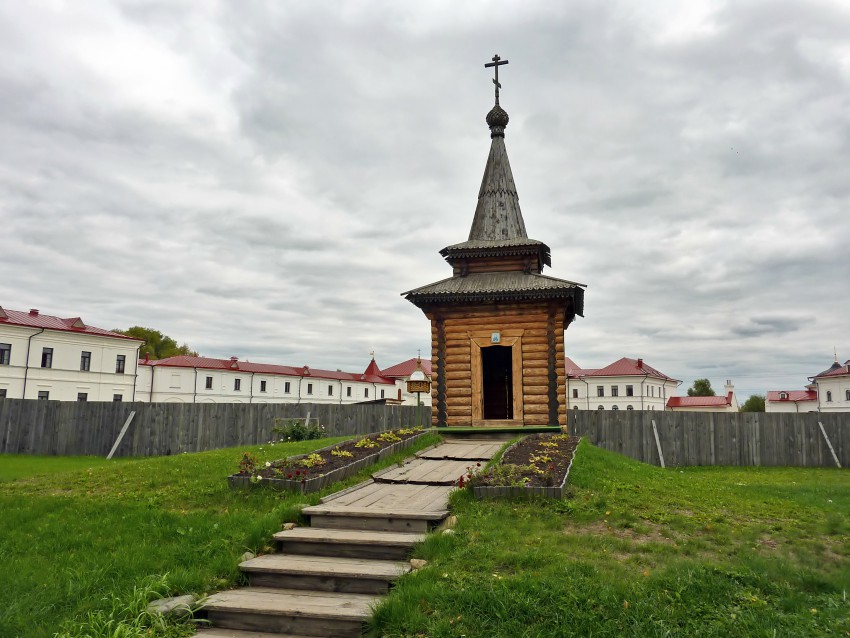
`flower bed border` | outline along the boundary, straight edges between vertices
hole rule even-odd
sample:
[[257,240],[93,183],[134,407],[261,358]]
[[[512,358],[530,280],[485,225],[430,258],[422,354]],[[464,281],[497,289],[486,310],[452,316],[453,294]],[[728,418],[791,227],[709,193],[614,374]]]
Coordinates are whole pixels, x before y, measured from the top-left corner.
[[[554,499],[563,499],[570,472],[578,449],[578,444],[574,449],[568,464],[566,473],[560,486],[543,487],[539,486],[472,486],[473,496],[479,500],[502,498],[531,498],[538,497]],[[519,441],[504,451],[503,458]]]
[[[240,489],[244,490],[262,486],[278,490],[291,490],[306,493],[318,491],[335,482],[346,479],[355,474],[361,469],[408,447],[427,433],[423,431],[408,438],[390,445],[370,455],[324,474],[317,475],[306,479],[267,478],[254,482],[251,476],[234,474],[227,477],[228,484],[231,489]],[[288,457],[291,460],[296,461],[307,457],[311,454],[320,454],[335,449],[340,444],[335,444],[306,454]]]

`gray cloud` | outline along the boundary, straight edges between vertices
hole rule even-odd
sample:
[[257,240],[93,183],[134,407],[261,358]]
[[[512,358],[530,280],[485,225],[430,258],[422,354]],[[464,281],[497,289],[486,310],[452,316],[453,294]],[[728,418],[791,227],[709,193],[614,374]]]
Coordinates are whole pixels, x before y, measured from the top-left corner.
[[777,0],[742,4],[610,3],[577,2],[560,9],[540,0],[488,11],[458,3],[398,4],[367,1],[346,9],[291,2],[204,5],[154,2],[109,2],[71,9],[33,4],[0,9],[0,219],[5,241],[0,257],[0,305],[72,316],[109,328],[141,324],[158,328],[207,354],[359,370],[374,348],[382,365],[405,359],[430,343],[428,321],[398,293],[450,274],[436,251],[467,236],[489,142],[483,118],[492,103],[492,84],[482,65],[497,48],[512,63],[504,69],[502,103],[512,116],[506,139],[529,234],[551,245],[554,276],[587,283],[586,316],[567,330],[567,353],[584,366],[602,366],[622,356],[638,356],[685,383],[709,375],[716,386],[731,377],[742,393],[797,387],[829,363],[833,347],[846,348],[846,301],[850,287],[847,158],[850,154],[850,74],[846,45],[850,11],[839,2],[796,3]]

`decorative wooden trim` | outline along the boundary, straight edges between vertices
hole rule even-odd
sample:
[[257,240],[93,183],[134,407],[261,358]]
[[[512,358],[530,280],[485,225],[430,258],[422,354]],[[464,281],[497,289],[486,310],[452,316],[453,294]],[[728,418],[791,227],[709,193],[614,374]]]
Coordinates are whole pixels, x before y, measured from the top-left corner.
[[[469,331],[470,345],[472,397],[472,426],[491,427],[500,424],[504,426],[524,426],[523,385],[522,344],[523,329],[499,330],[501,337],[500,344],[491,343],[491,335],[495,330],[483,330]],[[510,346],[512,350],[512,383],[513,405],[513,419],[507,420],[492,420],[484,421],[483,416],[483,373],[481,367],[481,348],[496,346]]]
[[559,411],[558,388],[558,380],[556,342],[556,335],[555,333],[557,308],[555,304],[550,304],[548,312],[547,323],[548,359],[548,412],[550,425],[559,425],[558,415]]
[[446,427],[447,423],[446,382],[446,344],[445,319],[438,317],[435,321],[437,329],[437,427]]

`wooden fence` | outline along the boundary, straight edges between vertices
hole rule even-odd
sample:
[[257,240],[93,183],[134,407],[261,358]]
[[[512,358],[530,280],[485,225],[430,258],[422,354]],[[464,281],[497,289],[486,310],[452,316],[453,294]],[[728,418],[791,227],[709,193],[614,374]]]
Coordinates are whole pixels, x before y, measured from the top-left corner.
[[[131,412],[136,412],[114,456],[158,456],[261,443],[272,439],[275,418],[310,418],[325,426],[328,437],[369,433],[418,423],[416,406],[390,406],[378,404],[196,404],[41,401],[3,398],[0,402],[0,452],[40,455],[86,455],[107,456]],[[427,423],[429,408],[422,408],[423,418]]]
[[[59,455],[107,455],[131,412],[136,412],[115,456],[150,456],[175,454],[266,442],[273,438],[274,418],[317,418],[329,436],[367,433],[419,423],[415,406],[388,406],[377,404],[198,404],[69,402],[7,399],[0,400],[0,453]],[[569,432],[585,436],[596,445],[647,463],[670,466],[696,465],[836,467],[836,457],[841,466],[850,469],[850,413],[793,414],[626,411],[578,411],[569,413]],[[428,408],[422,408],[423,420],[428,423]]]
[[850,468],[850,413],[731,413],[647,411],[579,411],[569,413],[569,432],[586,437],[597,446],[652,464],[670,466],[709,465],[728,466],[776,466],[837,467]]

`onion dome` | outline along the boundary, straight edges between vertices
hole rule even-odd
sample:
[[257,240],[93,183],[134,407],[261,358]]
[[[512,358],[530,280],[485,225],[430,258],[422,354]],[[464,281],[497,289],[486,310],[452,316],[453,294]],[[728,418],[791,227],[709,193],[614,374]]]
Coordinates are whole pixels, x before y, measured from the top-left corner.
[[500,105],[496,104],[489,112],[486,117],[486,122],[490,128],[491,132],[491,138],[498,137],[496,136],[504,137],[504,130],[509,121],[509,117],[507,113]]

